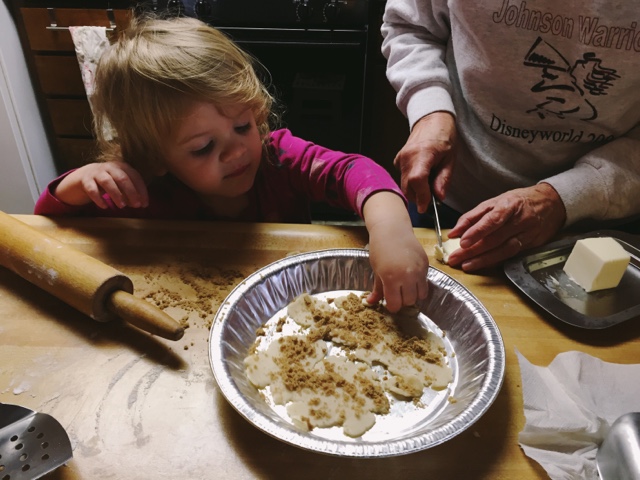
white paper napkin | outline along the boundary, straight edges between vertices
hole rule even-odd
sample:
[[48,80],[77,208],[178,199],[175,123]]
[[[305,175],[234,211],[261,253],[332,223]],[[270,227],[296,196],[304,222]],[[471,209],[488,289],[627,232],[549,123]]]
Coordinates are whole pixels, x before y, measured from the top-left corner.
[[93,94],[95,71],[100,57],[109,45],[105,27],[85,26],[71,26],[69,29],[73,40],[77,58],[80,66],[83,81],[86,93],[89,97]]
[[[106,32],[106,27],[88,26],[70,26],[69,30],[71,34],[80,68],[83,82],[89,103],[90,107],[93,109],[91,98],[94,92],[94,82],[97,65],[101,55],[110,45]],[[111,129],[107,124],[104,134],[107,139],[114,138]]]
[[629,365],[608,363],[584,353],[575,351],[559,354],[548,367],[535,366],[517,351],[522,381],[524,410],[526,425],[519,435],[519,443],[525,454],[539,463],[553,480],[595,480],[599,479],[595,460],[598,447],[606,435],[612,423],[623,414],[640,410],[640,364]]

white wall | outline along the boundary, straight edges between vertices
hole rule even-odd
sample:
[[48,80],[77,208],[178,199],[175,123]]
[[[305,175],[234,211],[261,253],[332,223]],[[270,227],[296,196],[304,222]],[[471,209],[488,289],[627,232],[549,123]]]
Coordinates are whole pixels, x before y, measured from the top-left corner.
[[18,35],[14,24],[5,2],[0,2],[0,70],[0,209],[6,213],[23,214],[30,214],[40,193],[57,174],[35,98]]

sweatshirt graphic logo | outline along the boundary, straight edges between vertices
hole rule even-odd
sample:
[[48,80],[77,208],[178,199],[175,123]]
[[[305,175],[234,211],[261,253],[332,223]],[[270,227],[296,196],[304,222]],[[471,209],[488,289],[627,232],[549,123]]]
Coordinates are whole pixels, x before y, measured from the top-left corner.
[[614,69],[608,68],[602,65],[602,61],[592,52],[584,53],[582,58],[575,60],[572,65],[560,52],[547,42],[538,37],[524,57],[524,66],[541,69],[541,80],[531,87],[531,92],[542,97],[541,101],[526,113],[536,113],[542,120],[548,116],[554,116],[561,119],[571,116],[587,121],[596,119],[598,115],[597,108],[591,103],[590,98],[607,94],[607,89],[611,87],[619,77]]

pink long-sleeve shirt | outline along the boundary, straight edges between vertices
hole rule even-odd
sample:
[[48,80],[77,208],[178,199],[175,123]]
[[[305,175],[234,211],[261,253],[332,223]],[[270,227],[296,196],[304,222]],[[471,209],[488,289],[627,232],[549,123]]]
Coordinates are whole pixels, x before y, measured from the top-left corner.
[[217,215],[190,189],[170,175],[154,179],[149,186],[149,205],[144,208],[118,208],[108,196],[104,197],[109,205],[107,209],[102,209],[91,203],[81,206],[65,205],[53,195],[56,186],[69,172],[52,181],[36,203],[34,214],[50,216],[88,216],[186,220],[232,220],[256,222],[305,223],[310,222],[310,207],[312,203],[322,202],[356,212],[361,217],[364,203],[374,193],[381,191],[392,191],[404,198],[397,184],[385,169],[367,157],[330,150],[294,136],[286,128],[271,133],[271,144],[274,154],[271,161],[263,161],[251,190],[249,207],[233,219]]

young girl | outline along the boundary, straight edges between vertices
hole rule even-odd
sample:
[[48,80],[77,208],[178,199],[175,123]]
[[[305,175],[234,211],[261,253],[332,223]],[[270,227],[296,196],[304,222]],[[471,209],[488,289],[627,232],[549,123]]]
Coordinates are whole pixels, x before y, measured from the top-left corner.
[[251,58],[219,31],[194,18],[136,19],[104,53],[98,65],[92,102],[96,135],[101,152],[99,161],[71,171],[52,181],[37,203],[33,213],[52,216],[103,216],[166,219],[189,219],[308,223],[310,203],[320,201],[357,212],[363,218],[369,234],[370,259],[375,275],[374,288],[367,299],[371,304],[385,298],[388,310],[395,312],[405,305],[412,305],[427,295],[428,258],[415,236],[402,194],[388,172],[367,157],[330,150],[295,137],[287,129],[269,131],[273,100],[255,73]]

